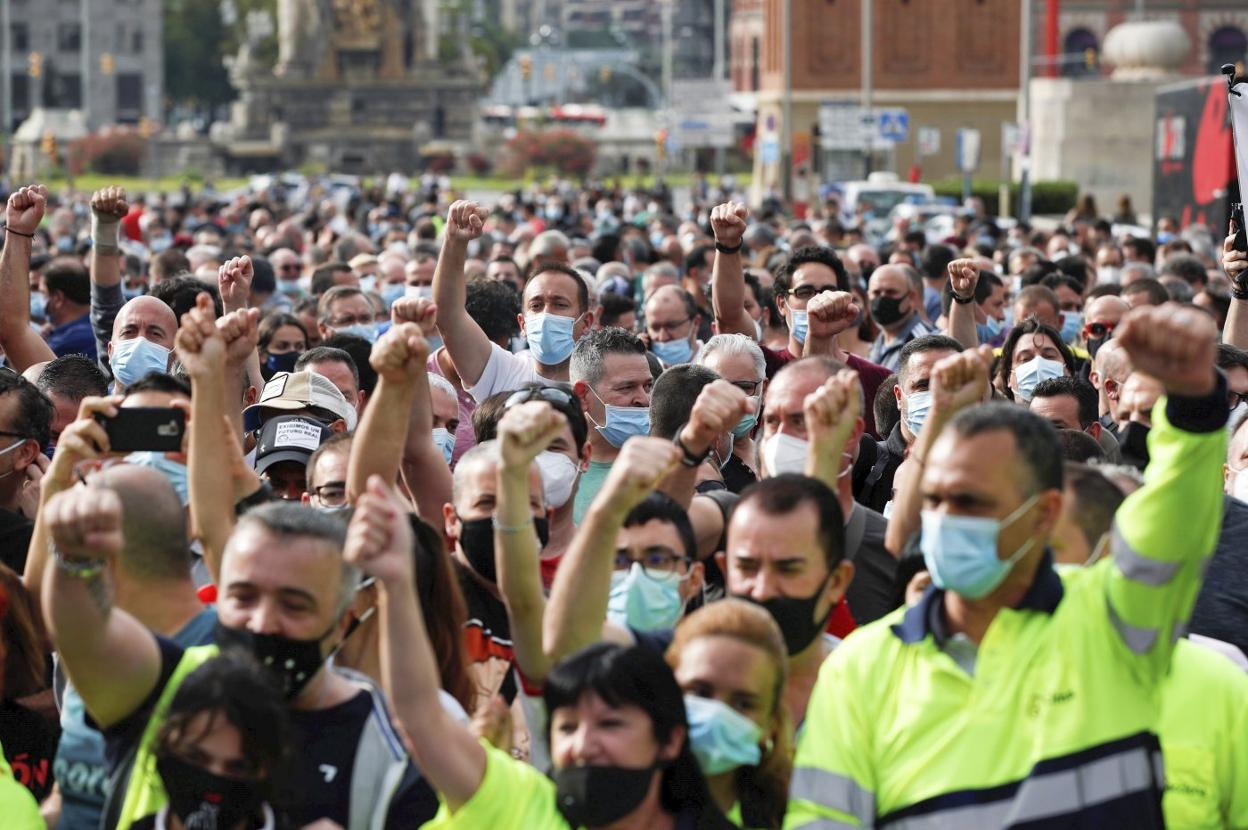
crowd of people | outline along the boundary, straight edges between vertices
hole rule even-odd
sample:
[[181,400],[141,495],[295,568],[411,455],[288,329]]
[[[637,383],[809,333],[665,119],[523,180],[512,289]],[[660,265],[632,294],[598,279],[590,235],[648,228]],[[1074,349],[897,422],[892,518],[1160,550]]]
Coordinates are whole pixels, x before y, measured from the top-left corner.
[[86,196],[24,186],[8,194],[0,268],[0,827],[200,830],[420,828],[642,828],[1248,827],[1248,280],[1248,254],[1211,229],[1160,221],[1155,238],[1124,233],[1086,202],[1053,227],[1003,226],[972,201],[940,242],[901,218],[881,242],[843,217],[834,194],[800,219],[702,190],[678,215],[668,193],[563,183],[506,194],[489,206],[389,180],[345,194],[322,185],[138,198],[112,186]]

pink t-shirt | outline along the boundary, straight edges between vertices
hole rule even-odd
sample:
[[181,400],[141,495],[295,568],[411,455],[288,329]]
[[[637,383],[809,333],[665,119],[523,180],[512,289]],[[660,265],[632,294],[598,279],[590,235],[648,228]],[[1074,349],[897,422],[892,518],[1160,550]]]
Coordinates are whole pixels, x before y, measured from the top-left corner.
[[427,360],[427,371],[431,374],[444,378],[456,386],[459,414],[459,424],[455,436],[455,443],[451,463],[452,470],[462,455],[475,445],[475,434],[472,423],[472,416],[478,403],[472,395],[456,385],[452,379],[446,377],[438,362],[437,357],[444,347],[440,347]]

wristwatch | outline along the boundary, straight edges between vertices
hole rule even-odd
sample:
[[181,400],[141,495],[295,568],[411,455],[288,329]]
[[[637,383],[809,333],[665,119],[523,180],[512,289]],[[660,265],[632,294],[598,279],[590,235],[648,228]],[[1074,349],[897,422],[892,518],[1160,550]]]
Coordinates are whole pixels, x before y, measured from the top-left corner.
[[959,304],[968,304],[974,302],[974,293],[968,297],[963,297],[954,292],[951,291],[952,299]]
[[685,445],[681,439],[681,434],[687,424],[680,427],[677,431],[673,442],[682,452],[681,464],[685,467],[690,468],[695,468],[701,465],[709,455],[711,450],[710,446],[700,455],[695,454]]
[[716,239],[715,246],[716,251],[723,254],[730,255],[739,253],[742,247],[743,243],[739,243],[734,247],[725,246]]
[[240,516],[248,510],[254,507],[268,502],[273,499],[273,491],[269,481],[261,480],[259,488],[252,493],[238,500],[235,505],[235,515]]

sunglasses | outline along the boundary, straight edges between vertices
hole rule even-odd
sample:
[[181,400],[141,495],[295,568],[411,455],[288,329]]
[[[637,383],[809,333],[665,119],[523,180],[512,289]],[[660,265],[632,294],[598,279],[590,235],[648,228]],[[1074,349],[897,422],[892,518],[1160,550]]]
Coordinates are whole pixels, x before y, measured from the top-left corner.
[[556,387],[542,387],[518,390],[506,399],[503,407],[504,411],[521,404],[536,400],[544,401],[559,406],[572,406],[575,402],[574,396],[566,390]]
[[1103,338],[1108,336],[1115,330],[1115,323],[1091,322],[1084,327],[1085,336],[1095,339]]

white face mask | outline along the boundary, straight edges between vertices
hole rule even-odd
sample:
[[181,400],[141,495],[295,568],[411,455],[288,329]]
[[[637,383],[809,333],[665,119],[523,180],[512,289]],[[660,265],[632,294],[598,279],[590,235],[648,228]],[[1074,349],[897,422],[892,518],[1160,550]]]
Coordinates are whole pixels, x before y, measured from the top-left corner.
[[543,484],[544,501],[548,508],[558,509],[564,506],[570,498],[580,472],[576,463],[566,455],[551,451],[544,451],[537,456],[536,461],[539,467]]
[[761,452],[768,476],[776,476],[787,473],[803,474],[805,471],[806,459],[809,453],[809,445],[807,441],[784,433],[777,433],[764,441]]
[[1248,465],[1246,467],[1237,471],[1232,481],[1230,492],[1231,497],[1248,503]]

